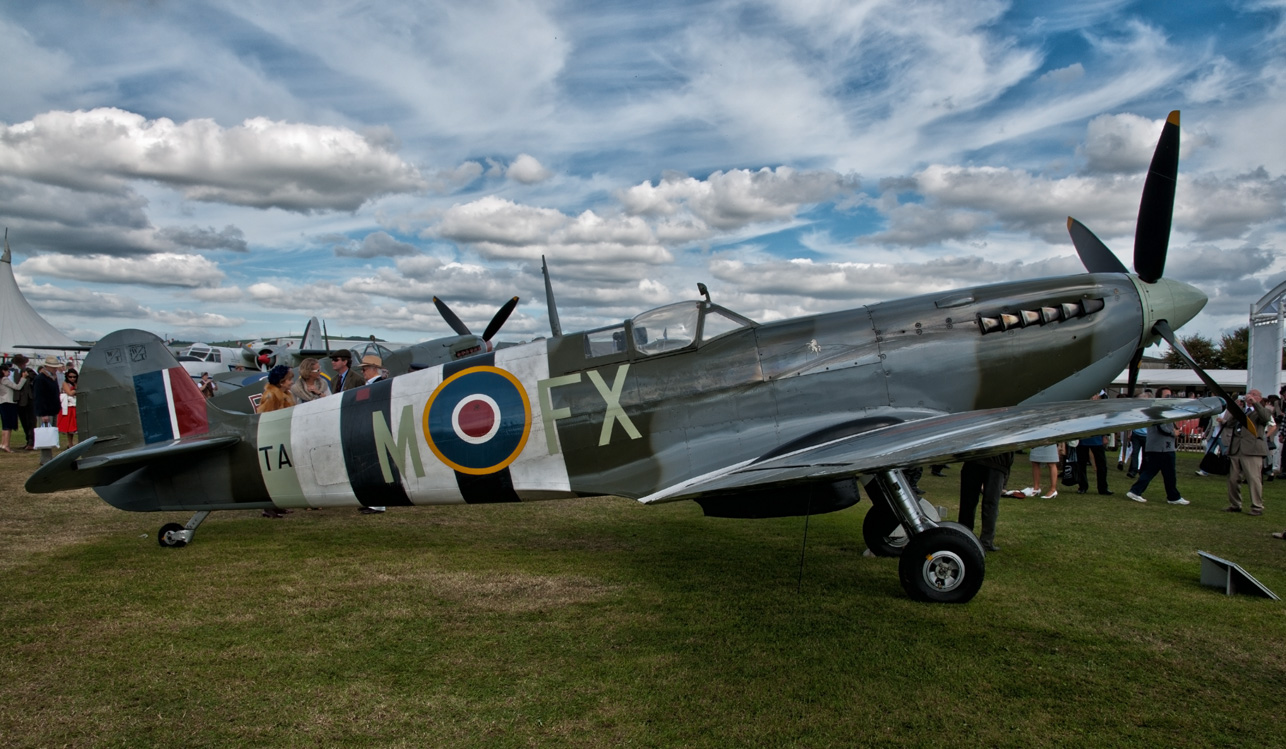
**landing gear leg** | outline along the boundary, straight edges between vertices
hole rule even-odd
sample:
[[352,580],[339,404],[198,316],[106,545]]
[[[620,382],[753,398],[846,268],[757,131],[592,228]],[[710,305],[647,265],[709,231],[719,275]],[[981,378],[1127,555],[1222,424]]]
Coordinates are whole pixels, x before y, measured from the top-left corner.
[[195,513],[185,526],[174,523],[170,523],[161,527],[157,535],[159,546],[167,548],[180,548],[186,546],[192,539],[197,528],[209,515],[211,511],[200,511]]
[[[894,487],[888,487],[892,483],[896,483],[896,479],[890,478],[882,481],[879,477],[868,477],[864,486],[873,506],[868,510],[863,523],[863,538],[870,552],[876,556],[887,557],[900,556],[908,540],[908,535],[902,524],[901,518],[893,509]],[[937,509],[926,500],[915,496],[913,490],[910,495],[915,499],[921,514],[930,521],[937,523],[940,519]]]
[[872,494],[873,502],[876,491],[882,494],[893,517],[912,535],[923,532],[937,525],[924,511],[919,500],[901,470],[893,470],[876,475],[873,480],[878,488],[867,485],[868,493]]

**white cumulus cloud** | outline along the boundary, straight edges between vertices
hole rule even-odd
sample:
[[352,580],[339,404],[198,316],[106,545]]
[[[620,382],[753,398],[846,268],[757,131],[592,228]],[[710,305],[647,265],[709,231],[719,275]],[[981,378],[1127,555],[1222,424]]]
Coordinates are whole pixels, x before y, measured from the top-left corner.
[[158,253],[151,255],[121,258],[102,255],[76,256],[57,254],[40,255],[23,261],[16,269],[28,275],[45,276],[100,283],[121,283],[151,286],[169,286],[199,288],[217,286],[225,276],[215,263],[201,256],[170,253]]
[[49,111],[23,123],[0,127],[0,171],[38,182],[91,191],[121,191],[126,180],[151,180],[171,186],[190,200],[303,212],[323,210],[354,210],[372,198],[391,193],[419,191],[427,185],[416,169],[382,146],[349,129],[275,121],[261,116],[226,129],[208,118],[177,123],[167,118],[151,119],[113,107],[87,111]]

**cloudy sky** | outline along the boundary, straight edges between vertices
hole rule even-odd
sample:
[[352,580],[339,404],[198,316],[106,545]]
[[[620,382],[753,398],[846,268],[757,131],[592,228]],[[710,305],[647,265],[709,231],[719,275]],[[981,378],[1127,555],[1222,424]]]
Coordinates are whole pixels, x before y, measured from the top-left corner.
[[1167,275],[1199,285],[1212,302],[1185,330],[1214,337],[1246,323],[1249,305],[1286,279],[1286,0],[1084,0],[1078,3],[884,0],[548,1],[45,0],[0,8],[0,224],[8,227],[18,281],[32,304],[56,326],[84,340],[127,326],[187,339],[218,340],[300,332],[309,315],[323,317],[331,332],[411,342],[448,333],[430,301],[440,295],[479,333],[499,305],[516,294],[523,302],[498,338],[514,340],[548,334],[540,257],[550,260],[564,329],[593,327],[695,294],[703,280],[718,302],[763,321],[969,285],[1082,271],[1065,229],[1068,214],[1085,222],[1129,265],[1142,178],[1166,113],[1181,109],[1184,150]]

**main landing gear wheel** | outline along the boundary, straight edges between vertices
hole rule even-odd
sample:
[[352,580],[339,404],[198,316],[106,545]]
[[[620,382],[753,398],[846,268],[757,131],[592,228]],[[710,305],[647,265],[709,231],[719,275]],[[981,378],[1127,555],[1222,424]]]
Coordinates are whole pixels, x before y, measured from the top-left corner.
[[873,500],[871,508],[867,511],[862,528],[864,542],[874,555],[880,557],[896,557],[902,555],[908,540],[905,532],[901,530],[901,522],[887,505],[880,501]]
[[184,531],[186,526],[176,523],[168,523],[161,527],[158,532],[158,542],[161,547],[168,548],[180,548],[186,546],[187,542],[183,537],[177,535],[172,538],[170,534]]
[[965,603],[972,599],[981,587],[985,571],[984,553],[979,543],[967,529],[954,523],[945,523],[913,536],[907,543],[899,561],[899,576],[904,589],[910,598],[917,601],[947,603]]

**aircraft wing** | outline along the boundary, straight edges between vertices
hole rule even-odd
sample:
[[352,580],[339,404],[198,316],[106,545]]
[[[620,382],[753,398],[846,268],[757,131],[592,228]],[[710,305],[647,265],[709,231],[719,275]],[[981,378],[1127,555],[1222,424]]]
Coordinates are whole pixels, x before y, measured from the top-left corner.
[[1225,406],[1220,398],[1198,399],[1121,399],[1037,404],[939,415],[895,424],[805,447],[790,453],[748,461],[680,483],[639,499],[644,503],[673,501],[754,488],[808,482],[921,465],[950,463],[981,458],[1012,450],[1133,429],[1153,424],[1197,418],[1222,412]]
[[94,346],[76,345],[37,345],[15,344],[12,349],[17,351],[36,350],[73,351],[89,352]]

